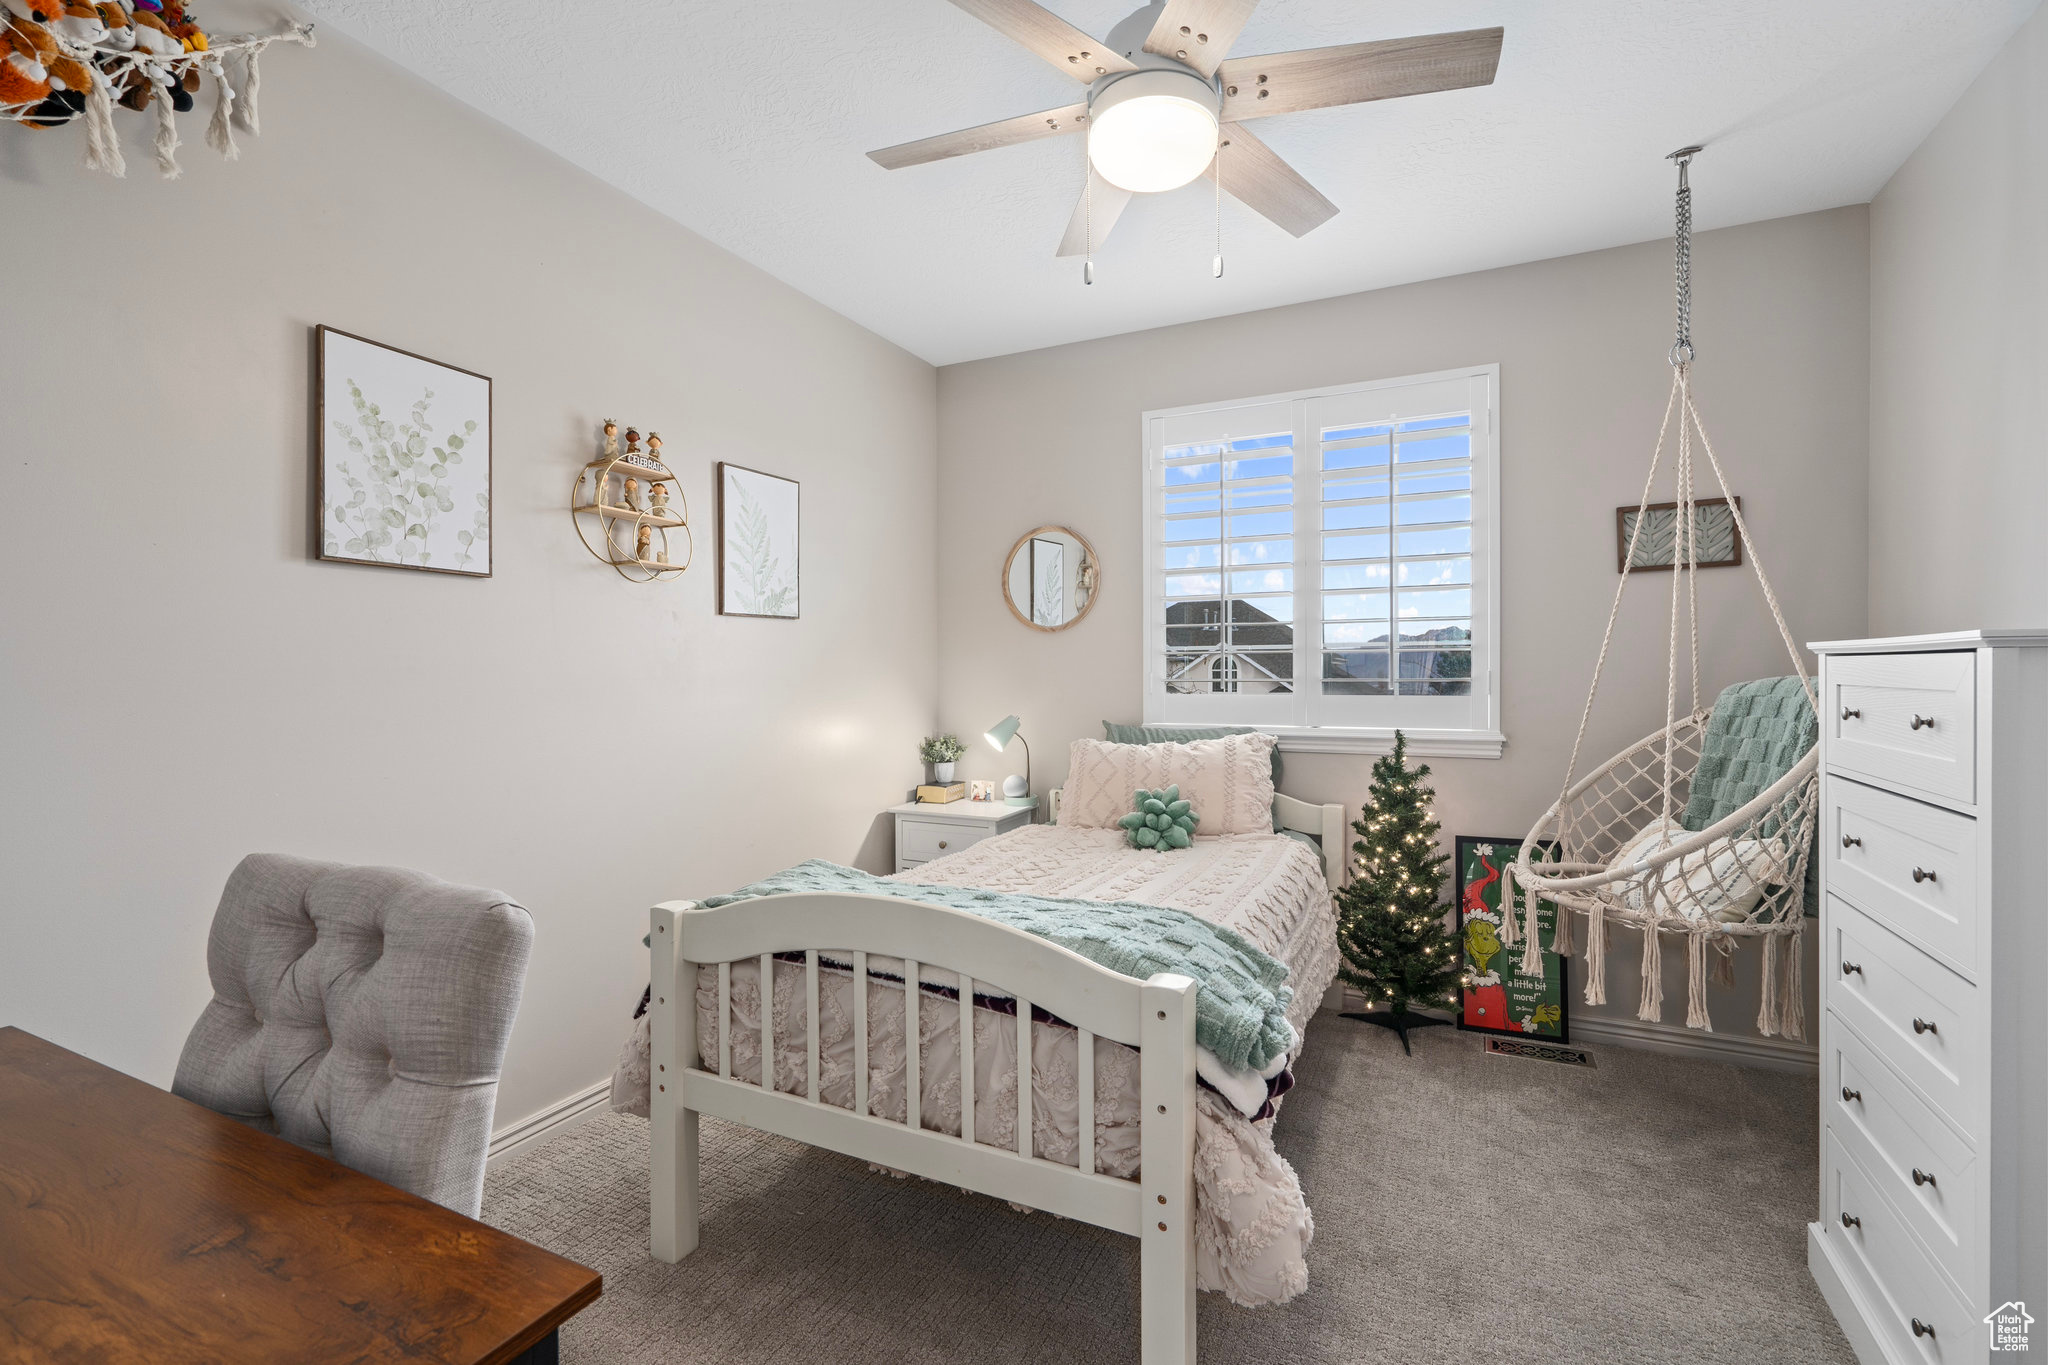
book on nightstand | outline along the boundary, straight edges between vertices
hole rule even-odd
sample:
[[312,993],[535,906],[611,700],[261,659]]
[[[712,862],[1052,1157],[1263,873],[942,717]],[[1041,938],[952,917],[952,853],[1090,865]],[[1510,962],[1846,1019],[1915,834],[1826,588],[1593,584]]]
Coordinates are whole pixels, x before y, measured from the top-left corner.
[[964,799],[966,794],[966,785],[962,781],[949,784],[927,784],[918,786],[916,795],[918,803],[931,804],[942,804]]

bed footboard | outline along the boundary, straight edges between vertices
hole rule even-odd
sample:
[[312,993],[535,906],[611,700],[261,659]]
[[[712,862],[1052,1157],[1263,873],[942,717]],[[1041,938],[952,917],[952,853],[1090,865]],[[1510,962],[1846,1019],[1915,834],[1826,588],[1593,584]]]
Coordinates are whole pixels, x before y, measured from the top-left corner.
[[[757,898],[709,910],[689,902],[667,902],[652,909],[651,1252],[659,1260],[676,1262],[698,1246],[698,1115],[707,1114],[1140,1238],[1143,1365],[1191,1365],[1195,1358],[1194,1207],[1195,981],[1170,973],[1142,981],[1110,971],[1056,944],[962,910],[880,896],[797,894]],[[1032,1005],[1079,1029],[1079,1166],[1039,1158],[1032,1153],[1031,1084],[1019,1084],[1015,1151],[921,1126],[918,980],[921,966],[955,977],[964,1038],[971,1042],[976,984],[1014,996],[1020,1058],[1031,1058]],[[1140,1054],[1140,1181],[1117,1179],[1095,1170],[1094,1036],[1136,1047]],[[897,958],[906,987],[905,1122],[868,1113],[869,957]],[[853,966],[854,990],[854,1104],[851,1110],[820,1101],[820,953]],[[774,1088],[774,956],[802,952],[807,1028],[805,1090],[796,1094]],[[763,999],[760,1022],[764,1085],[736,1078],[731,1067],[731,963],[751,960],[760,964]],[[698,967],[718,965],[720,1030],[715,1068],[699,1057],[695,1001]],[[975,1133],[973,1066],[961,1066],[962,1134]]]

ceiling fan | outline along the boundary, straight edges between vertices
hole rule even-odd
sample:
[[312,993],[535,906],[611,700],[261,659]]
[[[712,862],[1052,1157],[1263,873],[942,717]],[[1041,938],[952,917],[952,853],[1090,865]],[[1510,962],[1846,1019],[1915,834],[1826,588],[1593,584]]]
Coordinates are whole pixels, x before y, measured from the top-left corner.
[[1298,238],[1334,216],[1338,208],[1245,127],[1247,119],[1492,83],[1504,31],[1497,27],[1237,58],[1226,57],[1258,0],[1154,0],[1119,23],[1103,41],[1095,40],[1031,0],[951,0],[1089,88],[1082,102],[873,151],[869,158],[891,170],[1023,142],[1085,131],[1092,175],[1061,242],[1058,255],[1085,255],[1106,236],[1134,194],[1166,192],[1223,169],[1228,193]]

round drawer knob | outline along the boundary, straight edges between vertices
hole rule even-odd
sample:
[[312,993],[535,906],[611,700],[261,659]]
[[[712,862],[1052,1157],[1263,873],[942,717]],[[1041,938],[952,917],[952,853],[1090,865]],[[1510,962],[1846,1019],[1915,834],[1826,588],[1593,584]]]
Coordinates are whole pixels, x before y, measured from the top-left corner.
[[1840,1091],[1844,1102],[1856,1101],[1860,1102],[1862,1098],[1861,1091],[1844,1086]]
[[1846,721],[1851,719],[1860,718],[1862,713],[1859,709],[1843,706],[1841,713],[1841,718]]
[[1841,964],[1841,968],[1842,972],[1845,976],[1851,974],[1861,974],[1863,970],[1860,965],[1844,960]]
[[939,840],[937,847],[943,850],[949,846],[946,840]]
[[1915,867],[1912,871],[1912,879],[1916,884],[1927,881],[1938,881],[1937,874],[1933,871]]
[[1934,1022],[1915,1017],[1912,1021],[1912,1026],[1915,1034],[1938,1033],[1938,1028]]
[[1915,731],[1925,728],[1934,728],[1936,724],[1934,717],[1925,717],[1915,714],[1911,718],[1910,728]]
[[1916,1317],[1910,1320],[1911,1329],[1915,1337],[1932,1337],[1936,1336],[1935,1328],[1930,1324],[1925,1323]]
[[1860,837],[1856,837],[1844,834],[1841,838],[1841,844],[1844,849],[1861,846],[1863,842]]
[[1935,1176],[1916,1167],[1911,1170],[1911,1178],[1916,1187],[1924,1185],[1933,1186],[1937,1184]]
[[1844,1211],[1840,1216],[1840,1221],[1845,1229],[1861,1227],[1861,1218]]

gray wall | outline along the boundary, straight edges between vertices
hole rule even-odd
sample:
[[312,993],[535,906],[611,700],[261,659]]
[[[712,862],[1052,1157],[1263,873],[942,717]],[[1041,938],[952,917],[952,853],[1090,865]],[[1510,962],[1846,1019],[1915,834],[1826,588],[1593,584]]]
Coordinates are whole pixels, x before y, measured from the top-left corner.
[[2041,421],[2043,388],[2048,382],[2048,36],[2048,9],[2035,14],[1871,203],[1871,381],[1870,586],[1872,632],[1890,634],[2048,624],[2048,441]]
[[[0,742],[6,780],[0,831],[0,1018],[162,1084],[206,998],[204,935],[225,876],[252,849],[402,865],[506,890],[534,911],[537,941],[498,1110],[503,1125],[607,1076],[645,976],[645,910],[653,901],[727,888],[809,855],[880,863],[887,845],[875,814],[917,778],[914,741],[930,727],[934,704],[935,371],[330,32],[316,51],[277,48],[265,62],[264,133],[231,165],[201,145],[204,112],[186,118],[185,178],[160,183],[134,140],[125,182],[84,172],[72,132],[0,137],[0,232],[15,248],[0,369],[8,438],[0,468]],[[310,562],[310,330],[321,321],[486,374],[495,380],[496,575],[487,581]],[[584,552],[564,508],[603,415],[662,430],[697,528],[698,566],[677,583],[630,586]],[[711,463],[721,458],[804,481],[803,620],[791,624],[713,615]]]
[[[942,368],[940,372],[940,714],[946,726],[975,735],[1009,711],[1022,715],[1040,791],[1061,781],[1068,741],[1141,716],[1139,417],[1144,410],[1497,361],[1502,366],[1503,604],[1502,724],[1509,744],[1501,760],[1433,760],[1445,832],[1519,837],[1557,793],[1615,584],[1615,507],[1637,500],[1670,380],[1671,251],[1664,241]],[[1866,211],[1860,206],[1703,234],[1694,254],[1698,401],[1800,641],[1858,635],[1866,628],[1865,466],[1868,354]],[[1025,629],[1003,608],[997,579],[1015,537],[1042,523],[1066,523],[1091,539],[1104,560],[1099,605],[1077,628],[1050,636]],[[1662,724],[1667,577],[1633,587],[1585,752],[1603,757]],[[1703,687],[1790,671],[1748,569],[1702,574]],[[1357,807],[1368,785],[1369,759],[1296,753],[1285,764],[1293,795]],[[1748,957],[1737,996],[1713,997],[1720,1028],[1746,1028],[1755,1015],[1757,964]],[[1616,940],[1609,1013],[1634,1014],[1636,966],[1633,945]],[[1667,954],[1667,1021],[1683,1020],[1681,954]],[[962,776],[996,776],[1008,770],[984,745],[971,746]]]

